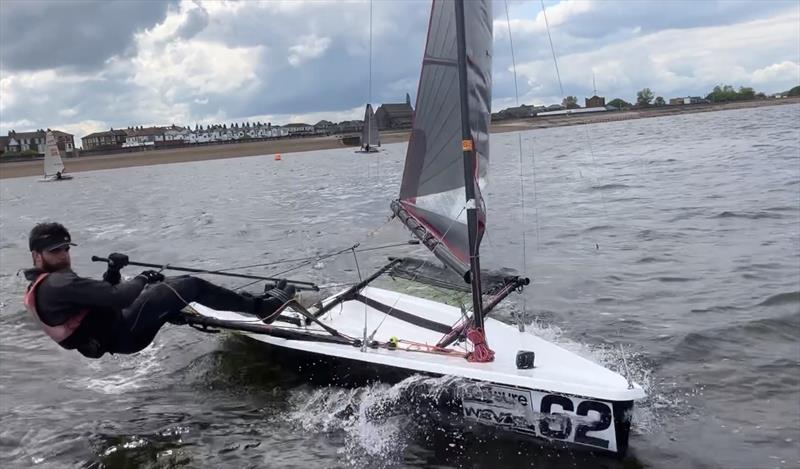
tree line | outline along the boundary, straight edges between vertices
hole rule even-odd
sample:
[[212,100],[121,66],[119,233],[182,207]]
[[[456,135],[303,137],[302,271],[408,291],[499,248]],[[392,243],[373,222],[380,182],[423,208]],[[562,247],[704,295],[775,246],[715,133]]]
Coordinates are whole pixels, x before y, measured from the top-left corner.
[[[711,103],[717,103],[748,100],[755,99],[765,99],[767,96],[762,92],[757,92],[751,87],[740,86],[737,91],[732,85],[717,85],[702,99]],[[644,88],[637,92],[635,105],[617,97],[606,104],[620,109],[634,107],[665,106],[667,101],[661,96],[656,96],[650,88]],[[573,96],[568,96],[562,101],[562,105],[567,108],[578,108],[577,97]],[[781,94],[787,96],[800,96],[800,86],[796,86],[790,90]]]

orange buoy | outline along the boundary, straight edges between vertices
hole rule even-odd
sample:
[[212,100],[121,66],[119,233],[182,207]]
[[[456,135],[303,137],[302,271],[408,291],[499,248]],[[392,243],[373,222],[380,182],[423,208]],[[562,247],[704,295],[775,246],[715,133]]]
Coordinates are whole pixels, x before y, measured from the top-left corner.
[[281,155],[282,154],[278,153],[276,154],[275,155],[274,160],[277,161],[281,161]]

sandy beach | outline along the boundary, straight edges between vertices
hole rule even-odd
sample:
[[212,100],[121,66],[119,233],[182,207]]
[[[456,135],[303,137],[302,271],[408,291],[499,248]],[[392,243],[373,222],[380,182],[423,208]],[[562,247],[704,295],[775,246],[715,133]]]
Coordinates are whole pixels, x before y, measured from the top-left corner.
[[[118,154],[84,156],[65,159],[66,172],[72,173],[95,170],[229,158],[263,155],[282,154],[336,148],[343,146],[339,138],[335,136],[297,138],[230,144],[208,145]],[[784,98],[786,99],[683,106],[669,106],[636,110],[560,116],[538,117],[527,119],[501,121],[492,124],[491,133],[498,133],[520,131],[542,128],[665,116],[679,114],[728,110],[775,105],[793,104],[800,103],[800,98]],[[34,176],[42,173],[42,159],[29,161],[0,163],[0,179]],[[382,144],[408,141],[409,131],[388,131],[381,134]]]

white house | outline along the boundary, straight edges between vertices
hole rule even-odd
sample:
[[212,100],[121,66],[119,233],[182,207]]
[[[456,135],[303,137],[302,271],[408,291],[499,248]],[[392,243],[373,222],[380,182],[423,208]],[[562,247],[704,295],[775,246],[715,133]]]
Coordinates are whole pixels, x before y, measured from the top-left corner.
[[126,147],[153,146],[157,142],[163,142],[165,139],[165,129],[158,127],[153,127],[143,128],[139,127],[127,131],[125,143],[121,146]]
[[191,133],[189,129],[173,125],[164,130],[164,141],[170,142],[175,141],[188,141]]
[[288,135],[310,135],[314,133],[314,126],[309,124],[301,123],[291,123],[281,127],[287,130]]

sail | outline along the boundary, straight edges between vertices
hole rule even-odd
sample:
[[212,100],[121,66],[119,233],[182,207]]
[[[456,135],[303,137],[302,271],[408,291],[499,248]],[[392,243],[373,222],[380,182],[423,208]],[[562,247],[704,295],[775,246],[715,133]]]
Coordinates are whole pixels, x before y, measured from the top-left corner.
[[[470,266],[465,187],[464,155],[462,143],[461,96],[459,82],[455,0],[433,0],[431,15],[419,84],[413,125],[408,147],[399,197],[392,205],[392,209],[413,233],[446,265],[466,279]],[[491,96],[492,17],[490,0],[464,1],[466,52],[468,117],[477,163],[473,169],[478,220],[477,240],[479,244],[485,225],[485,208],[480,188],[485,187],[489,158],[489,132]]]
[[64,165],[62,161],[60,151],[57,145],[57,141],[52,131],[47,131],[46,136],[45,154],[44,163],[44,173],[45,177],[53,175],[64,171]]
[[374,113],[371,104],[367,104],[366,107],[364,119],[364,125],[361,138],[361,145],[362,149],[373,148],[380,146],[380,138]]

